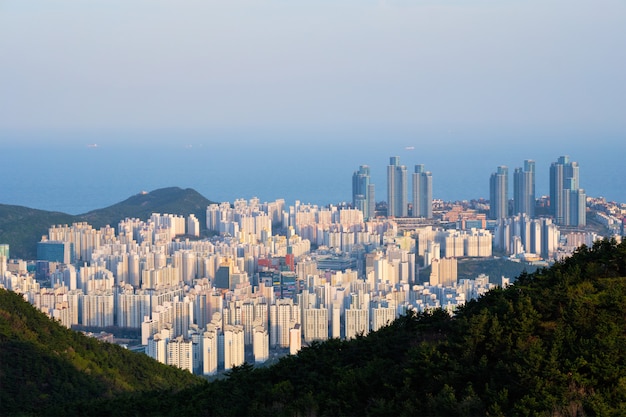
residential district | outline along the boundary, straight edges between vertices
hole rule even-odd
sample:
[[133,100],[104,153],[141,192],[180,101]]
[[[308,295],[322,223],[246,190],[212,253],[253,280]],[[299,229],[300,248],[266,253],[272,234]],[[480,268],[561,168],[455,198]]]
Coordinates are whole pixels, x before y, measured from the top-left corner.
[[490,199],[449,203],[432,199],[432,174],[417,164],[412,174],[411,201],[408,197],[408,170],[393,156],[387,168],[387,201],[375,203],[375,187],[370,182],[370,167],[361,165],[352,177],[353,202],[321,207],[299,202],[287,207],[285,201],[261,202],[256,198],[208,205],[204,225],[196,217],[154,213],[148,220],[125,218],[114,227],[107,226],[97,230],[87,223],[51,226],[37,247],[37,261],[10,259],[8,245],[0,245],[0,286],[23,295],[26,300],[68,328],[90,330],[106,340],[120,342],[120,334],[135,334],[136,343],[128,345],[160,361],[209,377],[247,362],[261,364],[285,354],[294,354],[311,343],[332,338],[349,339],[375,331],[410,310],[420,312],[437,308],[453,310],[497,286],[506,286],[514,277],[482,275],[458,279],[458,264],[460,260],[504,258],[529,265],[547,265],[568,255],[582,244],[591,245],[597,238],[624,236],[626,205],[588,197],[579,186],[578,164],[563,156],[550,166],[550,196],[535,197],[535,162],[528,160],[513,172],[513,199],[509,198],[508,168],[500,165],[489,179]]

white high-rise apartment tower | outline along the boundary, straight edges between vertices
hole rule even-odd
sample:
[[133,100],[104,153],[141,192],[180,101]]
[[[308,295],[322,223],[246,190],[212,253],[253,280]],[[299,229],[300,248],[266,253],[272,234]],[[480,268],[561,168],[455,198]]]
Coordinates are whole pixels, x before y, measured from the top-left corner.
[[239,325],[226,325],[224,328],[224,363],[225,371],[234,367],[242,365],[245,361],[244,333],[243,326]]

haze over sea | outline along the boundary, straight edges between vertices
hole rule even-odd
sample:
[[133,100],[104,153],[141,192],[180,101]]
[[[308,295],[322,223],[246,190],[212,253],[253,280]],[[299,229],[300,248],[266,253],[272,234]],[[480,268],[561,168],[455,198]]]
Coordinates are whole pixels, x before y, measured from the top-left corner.
[[626,3],[622,0],[489,1],[385,0],[300,1],[268,0],[217,1],[209,0],[184,2],[144,0],[39,1],[2,0],[0,20],[0,203],[78,214],[117,203],[137,193],[167,187],[193,188],[210,200],[220,202],[257,196],[262,202],[283,198],[291,205],[296,199],[321,205],[351,201],[351,175],[361,164],[369,164],[378,202],[387,200],[386,171],[390,156],[398,156],[410,173],[421,163],[433,174],[433,197],[448,200],[488,198],[489,175],[500,165],[508,165],[511,197],[513,171],[527,159],[536,160],[536,195],[548,194],[549,165],[563,154],[580,163],[580,185],[588,195],[626,202],[626,186],[622,167],[626,148],[626,24]]
[[[109,206],[140,192],[173,186],[194,189],[210,200],[218,202],[257,197],[263,202],[283,198],[291,205],[295,200],[321,205],[351,202],[351,175],[362,163],[371,167],[372,181],[376,186],[376,201],[386,201],[386,169],[390,156],[398,156],[411,174],[415,164],[422,164],[433,173],[433,197],[449,201],[489,197],[488,186],[490,174],[500,165],[509,166],[510,198],[513,192],[512,172],[528,158],[536,161],[536,193],[538,197],[549,193],[549,165],[563,154],[580,164],[580,181],[588,196],[605,198],[610,201],[626,202],[626,176],[622,171],[626,142],[619,136],[567,133],[568,146],[562,147],[564,133],[476,131],[442,129],[419,133],[396,131],[285,133],[234,132],[205,134],[159,133],[137,141],[132,134],[104,134],[82,133],[83,141],[52,133],[40,134],[39,144],[20,145],[21,135],[4,135],[0,165],[0,203],[75,214]],[[556,145],[551,145],[554,135],[561,135]]]

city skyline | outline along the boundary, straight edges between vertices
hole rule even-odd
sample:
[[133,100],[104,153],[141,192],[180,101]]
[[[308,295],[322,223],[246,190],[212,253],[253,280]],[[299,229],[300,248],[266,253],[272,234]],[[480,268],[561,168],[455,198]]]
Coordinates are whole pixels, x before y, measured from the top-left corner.
[[[27,261],[0,256],[0,286],[22,293],[28,301],[67,327],[110,328],[114,326],[141,331],[141,344],[150,357],[197,374],[213,375],[253,359],[257,364],[268,360],[270,351],[295,354],[305,345],[335,337],[350,339],[377,329],[410,310],[421,312],[436,308],[452,311],[496,286],[506,286],[511,281],[503,275],[459,279],[457,262],[459,258],[488,260],[506,257],[537,267],[565,258],[583,244],[589,246],[602,236],[591,230],[562,229],[550,218],[531,219],[524,213],[485,223],[485,214],[458,206],[447,207],[453,217],[439,216],[434,221],[402,222],[393,218],[377,218],[366,222],[360,209],[299,204],[287,207],[283,200],[267,203],[254,199],[210,205],[206,207],[206,230],[211,237],[200,239],[199,221],[194,215],[152,214],[148,220],[127,217],[115,227],[106,226],[96,230],[86,222],[52,226],[39,244],[35,273],[27,274]],[[623,219],[607,213],[624,213],[624,209],[596,201],[595,215],[606,220],[608,230],[615,232],[616,220],[623,236]],[[574,164],[568,177],[570,185],[576,185]],[[507,169],[499,166],[499,187]],[[272,234],[276,224],[285,234]],[[568,157],[560,157],[558,163],[569,164]],[[397,159],[391,157],[392,168],[399,167]],[[424,172],[422,165],[416,165],[417,174]]]
[[[422,312],[441,307],[450,312],[493,288],[510,284],[510,278],[499,272],[492,277],[474,272],[471,278],[459,278],[458,260],[508,260],[515,265],[524,262],[524,268],[547,266],[572,254],[582,245],[590,246],[603,237],[622,238],[626,221],[624,205],[615,205],[602,200],[585,201],[578,163],[563,155],[549,166],[551,191],[558,197],[551,218],[543,213],[537,219],[525,212],[509,213],[509,203],[518,208],[532,195],[536,162],[525,159],[523,168],[515,169],[513,200],[509,199],[508,167],[500,165],[490,178],[491,209],[487,220],[485,203],[479,201],[469,205],[440,203],[433,219],[410,219],[406,215],[425,217],[433,179],[423,163],[414,165],[412,198],[409,204],[407,167],[394,155],[387,166],[389,216],[365,216],[363,209],[370,210],[370,167],[362,164],[352,175],[354,206],[325,206],[280,200],[264,202],[257,198],[207,204],[204,228],[195,214],[185,215],[152,213],[147,220],[129,217],[97,230],[87,222],[51,226],[38,244],[36,261],[10,258],[8,244],[0,250],[0,287],[23,293],[26,300],[67,327],[134,329],[141,337],[134,338],[149,357],[199,375],[212,376],[249,361],[264,363],[272,355],[296,354],[303,346],[337,337],[348,340],[378,329],[408,311]],[[588,212],[596,224],[591,229],[584,228]]]
[[[3,0],[0,9],[0,204],[3,212],[0,248],[0,287],[14,292],[66,328],[91,331],[159,361],[211,379],[233,378],[232,399],[213,389],[173,387],[176,397],[153,400],[164,380],[140,375],[144,368],[111,357],[101,362],[85,342],[71,348],[48,327],[40,338],[28,325],[41,321],[30,313],[7,314],[11,339],[7,354],[16,356],[14,395],[6,404],[39,412],[96,407],[114,414],[137,409],[147,413],[166,403],[217,414],[240,409],[306,414],[338,414],[353,402],[373,413],[418,409],[421,399],[412,394],[437,386],[423,403],[427,408],[453,410],[470,413],[547,408],[553,414],[610,408],[610,399],[593,386],[604,363],[597,355],[571,357],[568,342],[613,347],[619,332],[611,332],[605,343],[592,320],[564,320],[578,312],[561,308],[560,297],[601,317],[606,279],[600,278],[596,252],[614,269],[619,267],[605,247],[626,238],[626,176],[619,172],[626,150],[626,2],[618,0],[529,0],[522,2],[406,0],[235,0],[89,0]],[[355,373],[355,356],[305,377],[312,362],[283,361],[279,376],[256,390],[249,364],[267,366],[278,359],[334,338],[343,340],[330,349],[351,353],[351,345],[370,356]],[[407,360],[404,369],[373,354],[361,338],[404,316],[400,326],[414,334],[398,343],[383,332],[386,349]],[[61,402],[68,392],[106,393],[101,400]],[[451,383],[421,384],[432,368],[451,375]],[[319,388],[321,372],[339,382],[323,385],[349,399],[336,401]],[[474,301],[498,287],[496,294],[494,315]],[[404,382],[401,388],[374,377],[381,364],[390,370],[388,382]],[[498,335],[511,316],[523,331]],[[490,383],[464,384],[463,375],[476,374]],[[518,276],[525,292],[505,292]],[[599,382],[624,387],[613,373]],[[500,365],[511,361],[514,378],[507,378]],[[442,360],[458,350],[461,363]],[[533,370],[548,371],[548,385]],[[125,374],[140,380],[140,386],[125,382]],[[460,316],[450,322],[437,309]],[[516,386],[497,386],[503,380],[520,381]],[[119,363],[129,364],[128,372],[116,372]],[[40,356],[19,356],[20,349]],[[136,393],[116,397],[117,390]]]
[[[0,165],[0,175],[12,179],[2,184],[2,203],[20,205],[33,208],[78,214],[115,204],[139,192],[174,186],[194,189],[214,201],[232,201],[236,199],[258,197],[267,202],[281,197],[291,202],[298,200],[322,205],[352,202],[351,182],[339,179],[354,173],[355,166],[367,164],[370,170],[370,183],[377,184],[376,202],[386,200],[385,157],[380,155],[382,147],[372,146],[366,154],[347,145],[336,144],[336,152],[329,153],[324,149],[307,149],[298,155],[308,155],[305,159],[295,158],[290,148],[278,148],[271,162],[254,161],[255,147],[250,147],[243,152],[234,147],[214,150],[209,148],[169,150],[165,149],[143,149],[138,152],[121,148],[91,148],[83,147],[54,154],[47,150],[8,149],[6,162]],[[495,166],[506,165],[516,167],[524,157],[532,156],[535,164],[535,197],[549,196],[549,167],[562,151],[545,156],[546,150],[532,154],[521,149],[517,157],[510,152],[500,156],[496,153],[485,155],[480,162],[467,153],[464,160],[439,159],[419,147],[415,149],[403,149],[398,154],[409,165],[425,163],[435,180],[431,198],[447,201],[479,199],[489,199],[489,187],[484,184],[490,170],[486,162],[493,161]],[[583,168],[584,174],[580,184],[588,196],[603,197],[610,201],[626,201],[621,184],[626,182],[626,177],[616,175],[604,156],[599,159],[589,159],[590,153],[573,156]],[[237,161],[237,175],[232,171],[233,165],[228,161]],[[69,170],[57,170],[55,166],[67,166]],[[74,175],[82,171],[87,175]]]

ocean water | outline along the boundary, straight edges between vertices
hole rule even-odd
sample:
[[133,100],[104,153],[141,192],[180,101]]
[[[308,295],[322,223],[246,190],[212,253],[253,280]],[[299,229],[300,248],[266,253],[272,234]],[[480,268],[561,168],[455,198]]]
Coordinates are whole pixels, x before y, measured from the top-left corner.
[[390,156],[400,156],[401,163],[407,166],[410,175],[415,164],[424,164],[433,174],[433,197],[448,200],[464,200],[489,197],[489,177],[498,165],[508,165],[510,174],[510,196],[513,191],[512,175],[514,168],[522,166],[524,159],[535,159],[537,168],[536,183],[537,196],[548,194],[549,165],[561,155],[567,154],[580,165],[580,181],[588,196],[602,196],[612,201],[626,202],[626,175],[622,171],[626,142],[613,138],[597,141],[578,139],[565,143],[538,139],[532,142],[511,140],[501,142],[470,140],[443,137],[436,140],[417,140],[406,136],[391,140],[368,137],[363,140],[335,138],[302,138],[298,140],[262,138],[255,140],[200,140],[196,138],[114,141],[91,137],[84,141],[29,143],[23,145],[14,141],[0,146],[0,203],[75,214],[80,214],[117,203],[137,193],[172,186],[194,189],[209,199],[218,202],[259,197],[263,202],[283,198],[290,204],[297,200],[321,205],[351,201],[351,175],[362,164],[370,165],[372,182],[376,185],[376,201],[386,200],[386,169]]

